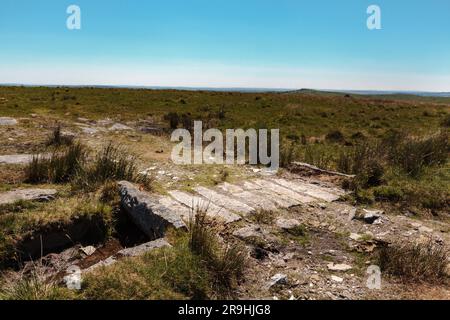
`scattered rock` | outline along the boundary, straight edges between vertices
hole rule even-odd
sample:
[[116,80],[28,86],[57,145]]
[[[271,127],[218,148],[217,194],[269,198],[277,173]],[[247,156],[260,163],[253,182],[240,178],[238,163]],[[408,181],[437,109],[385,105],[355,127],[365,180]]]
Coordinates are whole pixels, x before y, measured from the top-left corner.
[[351,233],[349,237],[352,240],[357,241],[361,240],[363,236],[360,234],[355,233]]
[[315,274],[311,276],[310,275],[310,280],[313,280],[311,281],[316,282],[320,281],[320,279],[321,279],[319,275]]
[[82,247],[81,246],[80,251],[83,253],[87,256],[91,256],[96,250],[96,248],[92,246],[85,246],[87,247]]
[[111,126],[108,130],[111,131],[119,131],[132,130],[134,129],[130,127],[119,123],[115,123],[115,124]]
[[285,285],[288,283],[288,279],[287,275],[279,273],[277,273],[272,277],[266,285],[266,288],[269,289],[274,286],[277,285]]
[[344,279],[340,277],[333,275],[331,275],[331,279],[332,281],[340,283],[344,281]]
[[250,238],[254,237],[257,238],[262,238],[262,234],[261,229],[259,226],[255,226],[253,225],[251,226],[247,226],[239,229],[233,232],[233,235],[239,238],[244,240]]
[[86,134],[90,134],[90,135],[98,133],[99,130],[95,128],[89,127],[81,127],[82,132]]
[[278,227],[284,230],[290,230],[295,228],[301,225],[301,224],[298,220],[292,219],[277,219],[276,224]]
[[425,226],[420,226],[418,229],[419,232],[428,233],[434,232],[432,231],[434,230]]
[[16,125],[18,123],[16,119],[9,117],[0,117],[0,125],[5,126]]
[[347,271],[352,269],[353,268],[349,265],[345,264],[337,264],[331,263],[327,265],[327,268],[332,271]]
[[161,238],[156,240],[145,243],[131,248],[124,249],[118,252],[117,255],[120,256],[126,256],[128,257],[137,256],[153,250],[158,248],[167,247],[171,247],[171,246],[165,239]]
[[4,155],[0,156],[0,163],[7,164],[26,164],[30,163],[33,157],[33,155],[27,154],[23,154],[19,155]]
[[57,190],[53,189],[39,189],[20,189],[12,191],[7,192],[0,194],[0,204],[11,204],[21,200],[36,201],[48,201],[53,200],[56,194],[57,194]]
[[383,212],[379,210],[371,210],[363,209],[363,215],[364,213],[363,219],[366,223],[371,224],[375,223],[375,222],[381,218],[381,215]]

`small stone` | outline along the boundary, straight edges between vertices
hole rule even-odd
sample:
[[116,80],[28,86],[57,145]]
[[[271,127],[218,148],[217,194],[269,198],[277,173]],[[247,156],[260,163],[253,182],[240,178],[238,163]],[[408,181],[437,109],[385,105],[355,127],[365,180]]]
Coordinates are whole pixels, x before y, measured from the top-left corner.
[[268,289],[274,286],[275,285],[286,285],[288,281],[287,275],[279,273],[277,273],[270,279],[266,286]]
[[85,254],[85,255],[90,256],[96,251],[96,248],[92,246],[86,246],[88,247],[84,247],[80,248],[80,251]]
[[419,227],[418,231],[420,232],[429,233],[433,232],[433,229],[429,228],[425,226],[420,226],[422,227]]
[[300,222],[298,220],[292,219],[279,219],[276,221],[276,225],[280,228],[286,230],[290,230],[299,226],[300,226]]
[[349,237],[351,240],[358,241],[362,238],[362,235],[355,233],[351,233]]
[[244,227],[233,232],[233,235],[239,238],[244,240],[253,237],[258,238],[262,238],[262,235],[260,231],[260,228],[256,226],[246,226],[248,227]]
[[6,126],[15,125],[18,123],[16,119],[9,117],[0,117],[0,125]]
[[356,214],[356,208],[354,207],[350,209],[348,213],[348,220],[350,221],[354,219]]
[[327,265],[327,268],[332,271],[347,271],[353,268],[349,265],[345,264],[337,264],[331,263]]
[[107,130],[113,131],[117,131],[134,130],[130,127],[119,123],[117,123],[113,125]]
[[366,223],[371,224],[372,224],[379,219],[380,219],[382,211],[378,210],[369,210],[363,209],[364,214],[363,219]]
[[331,281],[332,279],[335,283],[336,282],[340,283],[344,281],[344,279],[340,277],[333,275],[331,277]]
[[316,274],[315,274],[311,276],[310,275],[310,280],[314,281],[315,282],[320,281],[320,276]]

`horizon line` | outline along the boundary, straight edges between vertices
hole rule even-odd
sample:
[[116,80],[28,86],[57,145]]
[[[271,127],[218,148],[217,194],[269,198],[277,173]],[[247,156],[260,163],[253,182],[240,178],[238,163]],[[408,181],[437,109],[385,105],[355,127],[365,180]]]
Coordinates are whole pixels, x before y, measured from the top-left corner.
[[308,91],[313,91],[335,93],[350,93],[363,95],[367,93],[384,94],[407,94],[416,95],[420,94],[441,95],[450,95],[450,91],[437,91],[415,90],[402,90],[358,89],[335,89],[313,88],[302,88],[258,87],[225,87],[205,86],[169,86],[147,85],[121,85],[99,84],[92,85],[84,84],[77,85],[73,84],[37,84],[15,83],[0,83],[0,87],[56,87],[89,88],[117,88],[140,89],[169,90],[196,91],[221,91],[225,92],[230,91],[245,91],[250,93],[253,92],[283,92]]

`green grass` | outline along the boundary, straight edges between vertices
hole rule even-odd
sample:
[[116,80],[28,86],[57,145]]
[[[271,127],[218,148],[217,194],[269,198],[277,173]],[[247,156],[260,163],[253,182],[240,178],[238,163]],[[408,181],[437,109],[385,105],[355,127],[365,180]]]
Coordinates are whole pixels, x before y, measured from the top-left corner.
[[[440,200],[449,195],[443,186],[448,185],[447,173],[436,178],[432,176],[438,168],[448,168],[448,164],[435,157],[429,158],[423,154],[441,154],[441,159],[446,158],[446,152],[438,140],[433,143],[424,142],[423,138],[442,130],[447,130],[450,111],[450,98],[420,97],[410,95],[362,96],[304,90],[286,93],[251,93],[166,90],[94,88],[0,87],[0,96],[7,99],[0,107],[0,115],[21,117],[35,113],[55,122],[68,119],[75,121],[80,117],[96,120],[108,117],[120,121],[136,120],[150,118],[156,123],[168,129],[178,127],[190,127],[190,120],[203,120],[206,127],[231,128],[279,128],[283,144],[281,148],[281,163],[284,167],[292,160],[299,160],[330,169],[348,168],[352,172],[351,164],[342,155],[353,150],[364,141],[368,143],[382,142],[389,132],[395,130],[411,137],[408,143],[403,143],[401,148],[396,149],[395,158],[389,161],[396,166],[379,166],[376,157],[366,157],[375,160],[364,164],[366,175],[358,175],[365,180],[357,198],[366,201],[389,201],[399,199],[408,204],[409,194],[420,194],[421,190],[427,195],[420,207],[433,207],[444,212],[448,207]],[[216,179],[194,176],[196,180],[205,180],[212,185],[223,180],[233,180],[233,174],[220,174]],[[408,174],[398,173],[400,184],[393,180],[390,171],[398,171],[398,167]],[[437,168],[425,169],[432,161]],[[437,192],[431,192],[431,184],[438,187]],[[374,193],[370,188],[385,186]],[[190,185],[183,185],[179,188],[190,189]],[[416,175],[414,180],[409,179],[408,175]]]

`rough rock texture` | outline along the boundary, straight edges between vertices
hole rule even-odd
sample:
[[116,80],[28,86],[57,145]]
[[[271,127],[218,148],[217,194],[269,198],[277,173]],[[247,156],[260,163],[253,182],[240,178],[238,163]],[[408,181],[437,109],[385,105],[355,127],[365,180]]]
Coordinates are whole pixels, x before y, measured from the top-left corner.
[[11,191],[0,194],[0,204],[11,204],[18,201],[24,200],[48,201],[54,199],[55,195],[57,194],[57,190],[53,189],[19,189],[17,190]]
[[198,187],[194,189],[198,193],[215,204],[223,207],[227,207],[228,209],[233,211],[237,213],[242,213],[247,214],[255,210],[255,209],[239,201],[209,189],[202,187]]
[[234,222],[240,220],[241,218],[240,216],[231,212],[225,208],[219,206],[204,198],[192,195],[179,191],[170,191],[169,194],[177,201],[186,206],[190,208],[195,212],[198,210],[206,210],[206,215],[223,220],[226,223]]
[[139,191],[137,187],[126,181],[119,182],[121,202],[122,207],[124,208],[131,217],[135,224],[148,236],[152,239],[163,237],[167,228],[171,226],[177,229],[185,229],[186,227],[185,223],[181,220],[180,216],[159,203],[158,198],[150,195],[144,192]]
[[161,238],[156,240],[145,243],[142,244],[134,247],[128,248],[122,250],[117,253],[118,256],[126,256],[130,257],[134,256],[138,256],[145,253],[161,247],[169,247],[171,246],[165,239]]

